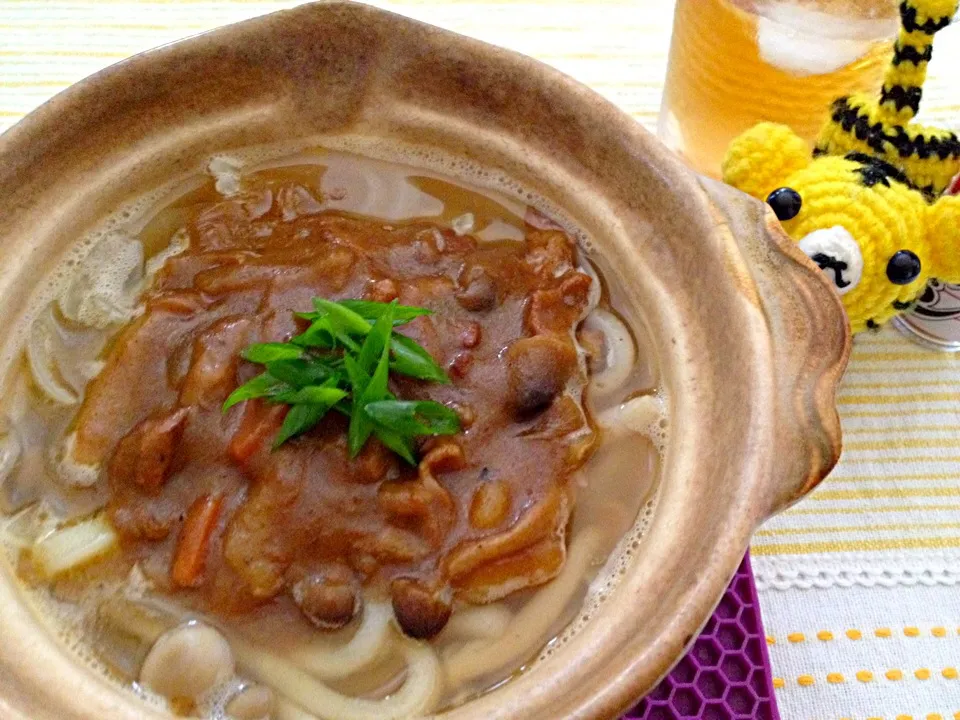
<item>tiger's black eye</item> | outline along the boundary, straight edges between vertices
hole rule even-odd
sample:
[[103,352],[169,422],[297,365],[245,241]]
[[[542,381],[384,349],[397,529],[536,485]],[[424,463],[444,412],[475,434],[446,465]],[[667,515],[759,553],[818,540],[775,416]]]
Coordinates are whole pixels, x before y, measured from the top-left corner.
[[917,279],[921,271],[921,262],[917,255],[908,250],[902,250],[895,253],[890,259],[886,271],[887,276],[891,283],[898,285],[907,285]]
[[782,187],[773,191],[768,197],[766,201],[773,210],[780,221],[785,221],[793,219],[799,214],[802,204],[802,199],[799,193],[794,189],[787,187]]

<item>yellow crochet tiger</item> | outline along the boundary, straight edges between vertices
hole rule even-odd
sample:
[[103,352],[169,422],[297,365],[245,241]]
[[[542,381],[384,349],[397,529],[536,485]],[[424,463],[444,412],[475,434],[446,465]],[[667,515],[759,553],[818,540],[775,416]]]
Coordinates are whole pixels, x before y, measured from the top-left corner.
[[932,277],[945,282],[960,282],[960,197],[940,197],[960,170],[960,139],[953,133],[912,123],[919,106],[935,33],[947,26],[957,11],[958,0],[905,0],[900,7],[902,25],[879,99],[860,94],[838,99],[813,151],[786,126],[763,122],[733,140],[722,166],[724,181],[770,204],[786,231],[833,281],[842,298],[854,332],[877,328],[899,311],[909,308]]

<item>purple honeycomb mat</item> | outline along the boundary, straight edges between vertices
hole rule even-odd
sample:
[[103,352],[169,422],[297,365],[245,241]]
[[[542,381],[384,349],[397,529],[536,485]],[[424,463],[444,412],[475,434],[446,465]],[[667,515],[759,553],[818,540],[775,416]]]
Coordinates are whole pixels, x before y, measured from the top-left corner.
[[744,559],[720,603],[689,652],[666,678],[622,720],[779,720],[772,684],[769,660],[756,590],[748,554]]

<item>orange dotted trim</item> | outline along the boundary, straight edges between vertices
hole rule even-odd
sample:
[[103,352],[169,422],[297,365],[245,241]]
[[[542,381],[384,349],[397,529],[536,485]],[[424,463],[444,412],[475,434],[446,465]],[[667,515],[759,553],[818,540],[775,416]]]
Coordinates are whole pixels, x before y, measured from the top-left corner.
[[[803,687],[809,687],[815,685],[817,681],[815,676],[810,674],[803,674],[796,677],[796,683]],[[884,677],[891,682],[898,682],[904,680],[904,672],[899,669],[890,669],[884,672]],[[862,683],[872,683],[875,679],[874,673],[868,670],[859,670],[855,675],[856,680]],[[826,681],[830,684],[843,684],[847,682],[847,678],[842,673],[832,672],[826,675]],[[929,680],[932,676],[931,670],[924,668],[919,668],[912,673],[917,680],[924,681]],[[957,669],[953,667],[941,669],[941,675],[946,679],[957,679],[959,675]],[[773,688],[780,689],[786,686],[785,679],[776,676],[773,680]],[[960,720],[958,716],[956,720]]]
[[[880,627],[871,631],[875,637],[884,639],[894,637],[895,631],[889,627]],[[921,637],[925,634],[917,626],[907,626],[901,629],[904,637],[913,638]],[[805,643],[808,637],[802,632],[794,632],[786,635],[786,640],[792,644]],[[836,639],[836,635],[831,631],[827,630],[820,630],[814,635],[819,641],[828,642]],[[943,626],[930,627],[929,635],[937,638],[945,638],[948,634],[947,628]],[[855,628],[844,630],[844,635],[851,640],[857,641],[863,639],[863,632]],[[777,640],[773,635],[766,635],[766,643],[771,646],[776,644]],[[960,636],[960,626],[956,633]]]
[[[926,715],[923,720],[944,720],[944,717],[938,713],[932,713]],[[914,720],[914,716],[902,714],[895,716],[895,720]],[[865,720],[886,720],[882,717],[869,717]],[[951,716],[956,720],[960,720],[960,711]],[[853,720],[850,718],[842,718],[839,720]]]

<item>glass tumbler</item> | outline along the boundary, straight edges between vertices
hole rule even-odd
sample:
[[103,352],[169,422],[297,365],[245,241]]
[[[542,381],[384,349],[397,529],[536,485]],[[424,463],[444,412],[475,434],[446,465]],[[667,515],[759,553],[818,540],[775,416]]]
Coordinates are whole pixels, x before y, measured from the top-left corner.
[[669,63],[658,128],[660,138],[698,172],[719,178],[721,160],[731,139],[763,119],[787,124],[812,144],[827,119],[833,99],[858,91],[879,91],[899,25],[898,0],[677,0]]

